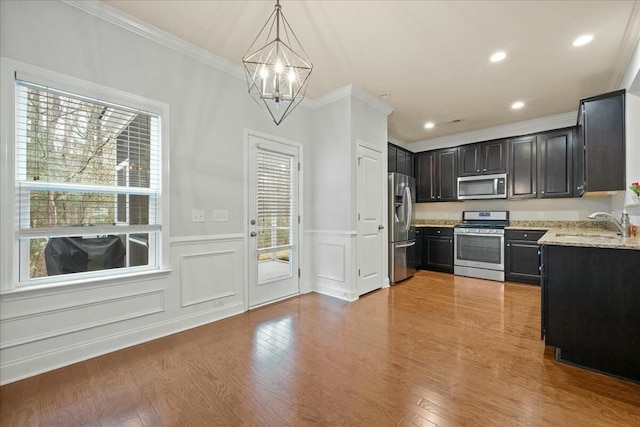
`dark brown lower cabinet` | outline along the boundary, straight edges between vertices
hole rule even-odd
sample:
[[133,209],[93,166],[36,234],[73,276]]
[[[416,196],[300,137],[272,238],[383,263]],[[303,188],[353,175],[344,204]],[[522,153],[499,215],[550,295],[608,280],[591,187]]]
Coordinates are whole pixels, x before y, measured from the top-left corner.
[[505,279],[509,281],[539,285],[540,283],[540,246],[536,243],[546,232],[546,230],[517,230],[507,229],[505,232]]
[[416,258],[416,269],[424,269],[426,268],[424,252],[424,240],[425,234],[422,227],[416,227],[416,252],[415,250]]
[[557,348],[556,356],[558,360],[621,377],[640,381],[640,264],[640,250],[544,245],[542,249],[542,332],[546,344]]
[[453,227],[422,227],[422,260],[421,264],[423,269],[453,273]]

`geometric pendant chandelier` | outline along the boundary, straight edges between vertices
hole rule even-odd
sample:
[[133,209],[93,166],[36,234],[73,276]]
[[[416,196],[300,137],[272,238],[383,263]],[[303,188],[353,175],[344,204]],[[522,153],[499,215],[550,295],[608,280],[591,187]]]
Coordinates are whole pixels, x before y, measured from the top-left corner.
[[278,0],[274,10],[248,50],[242,60],[245,68],[249,94],[271,117],[277,126],[303,101],[311,72],[313,67],[301,45],[283,14]]

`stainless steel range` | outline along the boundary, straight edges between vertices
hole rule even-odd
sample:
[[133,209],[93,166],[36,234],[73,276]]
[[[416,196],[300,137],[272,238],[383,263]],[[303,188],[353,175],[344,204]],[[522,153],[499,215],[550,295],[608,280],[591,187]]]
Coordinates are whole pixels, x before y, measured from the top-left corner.
[[509,211],[463,211],[463,222],[454,227],[454,274],[499,281],[504,281],[504,229],[509,223]]

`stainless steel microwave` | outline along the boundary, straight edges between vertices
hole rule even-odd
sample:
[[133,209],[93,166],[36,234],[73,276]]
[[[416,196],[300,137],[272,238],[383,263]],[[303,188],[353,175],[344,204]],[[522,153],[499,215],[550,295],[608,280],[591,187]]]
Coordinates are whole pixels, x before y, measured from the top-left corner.
[[507,197],[507,174],[494,174],[492,175],[486,175],[463,177],[458,177],[458,200],[489,199],[503,199]]

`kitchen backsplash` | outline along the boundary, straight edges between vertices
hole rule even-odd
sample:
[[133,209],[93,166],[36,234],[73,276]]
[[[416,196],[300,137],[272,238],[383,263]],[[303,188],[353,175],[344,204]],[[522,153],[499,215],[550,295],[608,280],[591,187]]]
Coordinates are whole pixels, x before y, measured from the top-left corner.
[[414,219],[419,220],[455,220],[459,222],[462,217],[462,211],[487,210],[506,210],[510,212],[510,221],[590,221],[586,218],[591,212],[601,211],[610,212],[621,207],[613,204],[610,197],[600,198],[537,199],[531,200],[475,200],[460,202],[426,203],[419,203],[415,205],[415,212]]

